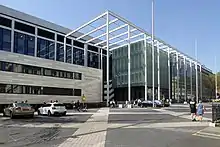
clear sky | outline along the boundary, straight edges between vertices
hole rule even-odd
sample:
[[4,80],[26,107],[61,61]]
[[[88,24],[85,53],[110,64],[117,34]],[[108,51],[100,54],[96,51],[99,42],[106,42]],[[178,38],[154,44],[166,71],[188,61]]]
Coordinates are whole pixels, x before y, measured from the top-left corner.
[[[220,50],[219,42],[220,44],[220,16],[219,18],[220,10],[220,0],[155,0],[155,35],[161,39],[185,53],[195,58],[195,39],[197,39],[198,45],[198,60],[214,71],[215,70],[214,61],[214,55],[218,56],[217,61],[217,68],[220,72],[220,62],[219,58]],[[0,4],[7,6],[58,24],[73,29],[88,21],[107,10],[110,10],[124,17],[140,27],[151,33],[151,0],[0,0]]]

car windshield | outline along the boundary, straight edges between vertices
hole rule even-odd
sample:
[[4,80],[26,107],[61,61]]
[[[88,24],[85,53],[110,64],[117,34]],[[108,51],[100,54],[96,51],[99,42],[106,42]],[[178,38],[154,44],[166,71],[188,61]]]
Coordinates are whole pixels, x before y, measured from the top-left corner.
[[54,106],[62,106],[63,107],[65,105],[61,104],[54,104]]
[[17,107],[31,107],[29,104],[25,103],[18,103],[14,105]]

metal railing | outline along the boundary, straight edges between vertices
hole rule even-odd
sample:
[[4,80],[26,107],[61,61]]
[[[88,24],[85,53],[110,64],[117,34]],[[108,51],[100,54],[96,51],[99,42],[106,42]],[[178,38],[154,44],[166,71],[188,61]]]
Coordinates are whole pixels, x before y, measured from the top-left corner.
[[212,106],[212,123],[220,122],[220,104],[219,103],[217,104],[218,103],[213,103]]

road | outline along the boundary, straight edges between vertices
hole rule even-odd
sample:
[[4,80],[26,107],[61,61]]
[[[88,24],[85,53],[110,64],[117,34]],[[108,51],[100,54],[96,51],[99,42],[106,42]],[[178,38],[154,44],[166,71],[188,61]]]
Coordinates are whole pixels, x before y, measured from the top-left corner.
[[67,116],[59,117],[36,116],[32,119],[26,119],[20,118],[11,120],[10,118],[0,117],[0,147],[22,147],[26,146],[33,147],[79,147],[145,147],[183,147],[187,146],[200,147],[206,147],[211,145],[213,147],[219,147],[220,141],[220,129],[214,128],[208,126],[211,118],[211,105],[206,105],[207,110],[203,122],[192,122],[190,119],[189,110],[188,106],[180,105],[173,105],[172,107],[159,109],[145,108],[120,109],[116,108],[108,109],[110,108],[92,109],[87,112],[79,112],[69,111]]

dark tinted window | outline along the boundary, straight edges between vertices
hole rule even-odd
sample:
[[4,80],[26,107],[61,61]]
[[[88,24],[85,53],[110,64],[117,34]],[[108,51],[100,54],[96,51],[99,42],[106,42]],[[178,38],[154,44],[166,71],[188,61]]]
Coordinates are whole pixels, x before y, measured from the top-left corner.
[[73,64],[82,65],[84,65],[84,50],[82,49],[73,48]]
[[84,48],[84,43],[79,42],[74,40],[73,45],[81,48]]
[[86,55],[88,55],[87,62],[88,67],[98,68],[99,60],[99,54],[97,53],[95,53],[87,51],[88,54]]
[[20,85],[12,85],[13,91],[13,93],[18,94],[22,94],[23,92],[23,87]]
[[54,39],[55,35],[54,37],[55,34],[51,32],[44,30],[38,28],[38,35],[46,38],[54,40]]
[[1,70],[4,71],[12,72],[13,70],[13,63],[5,62],[1,62]]
[[11,22],[13,22],[9,19],[2,17],[0,17],[0,25],[8,27],[12,28],[11,27]]
[[74,72],[74,79],[81,80],[82,80],[82,74],[80,73]]
[[68,63],[72,63],[72,47],[68,46],[66,46],[66,62]]
[[81,96],[82,94],[81,93],[81,89],[74,89],[74,96]]
[[10,52],[11,50],[11,31],[6,29],[0,28],[0,50],[6,51]]
[[12,85],[8,84],[0,84],[0,93],[12,93]]
[[102,53],[105,55],[107,55],[107,51],[103,49],[102,48]]
[[90,45],[88,45],[88,50],[96,52],[98,52],[98,48]]
[[68,71],[64,71],[53,69],[39,67],[35,66],[25,65],[14,63],[2,61],[0,61],[0,70],[2,71],[13,72],[29,74],[39,75],[55,77],[62,78],[73,79],[73,77],[80,80],[82,76],[82,74],[80,73],[75,73],[73,76],[73,72]]
[[54,104],[54,106],[61,106],[61,107],[66,105],[62,104]]
[[57,34],[57,41],[65,43],[64,42],[64,36]]
[[62,88],[48,87],[44,87],[43,90],[43,94],[46,95],[63,95],[72,96],[73,94],[73,89],[67,88]]
[[67,38],[66,41],[67,44],[72,45],[71,43],[71,39]]
[[55,51],[55,47],[54,42],[43,39],[38,38],[37,41],[37,55],[38,57],[47,59],[54,60]]
[[56,60],[59,61],[64,62],[64,45],[63,44],[59,44],[58,42],[57,47],[57,56]]
[[52,105],[50,104],[47,104],[43,105],[43,107],[50,107]]
[[15,32],[14,37],[14,52],[17,53],[28,55],[34,56],[35,46],[35,37],[33,36],[28,35],[21,33]]
[[35,27],[29,26],[29,25],[18,22],[15,22],[15,29],[23,31],[28,33],[35,34]]

